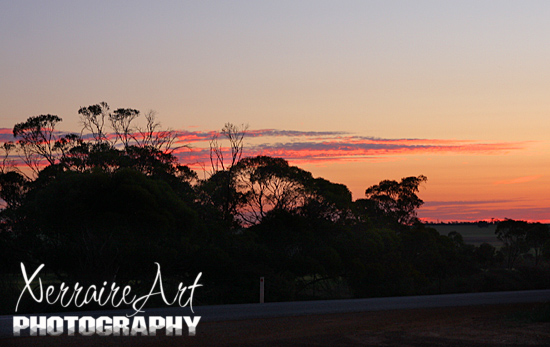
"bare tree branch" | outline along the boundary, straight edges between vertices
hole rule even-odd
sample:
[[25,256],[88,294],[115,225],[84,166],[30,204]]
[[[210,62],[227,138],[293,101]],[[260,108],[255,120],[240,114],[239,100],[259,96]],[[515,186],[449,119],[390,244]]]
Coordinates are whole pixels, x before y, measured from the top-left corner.
[[100,143],[108,140],[104,131],[104,127],[106,118],[110,118],[109,110],[110,108],[106,102],[101,102],[100,104],[93,105],[86,107],[81,107],[78,112],[81,116],[81,122],[83,126],[81,133],[81,136],[84,130],[90,131],[94,139],[94,140]]
[[[215,133],[210,141],[210,160],[213,174],[219,171],[229,170],[241,160],[244,146],[244,138],[248,129],[248,125],[243,124],[239,127],[231,123],[226,123],[224,127],[222,128],[221,133]],[[229,141],[230,159],[230,163],[226,164],[224,159],[224,149],[219,140],[220,134],[224,136]]]

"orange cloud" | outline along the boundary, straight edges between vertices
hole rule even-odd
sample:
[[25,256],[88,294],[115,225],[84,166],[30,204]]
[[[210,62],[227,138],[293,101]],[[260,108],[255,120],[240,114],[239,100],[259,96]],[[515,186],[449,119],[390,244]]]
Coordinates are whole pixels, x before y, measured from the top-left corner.
[[532,176],[526,176],[513,179],[509,180],[502,180],[494,182],[494,185],[506,185],[513,184],[524,183],[532,181],[539,179],[543,175],[534,175]]

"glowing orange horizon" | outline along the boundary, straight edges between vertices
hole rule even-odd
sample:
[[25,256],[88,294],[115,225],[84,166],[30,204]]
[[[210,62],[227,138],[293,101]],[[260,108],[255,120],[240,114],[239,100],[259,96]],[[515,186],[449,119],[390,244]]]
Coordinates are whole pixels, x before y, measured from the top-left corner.
[[[262,129],[248,131],[243,155],[248,157],[260,155],[285,158],[293,165],[298,165],[318,176],[326,178],[334,182],[346,184],[353,193],[355,198],[362,198],[367,187],[385,179],[398,179],[405,176],[423,174],[429,178],[427,191],[421,191],[421,196],[427,203],[419,211],[419,216],[427,220],[458,221],[471,221],[494,218],[508,218],[535,221],[548,221],[550,213],[544,190],[539,188],[550,183],[540,171],[527,171],[522,167],[533,160],[528,157],[536,154],[531,149],[539,144],[533,141],[498,142],[452,139],[391,139],[357,136],[344,132],[313,132]],[[210,156],[210,141],[217,131],[187,131],[175,131],[176,137],[173,153],[181,164],[187,165],[198,171],[208,171]],[[492,165],[501,165],[503,158],[511,158],[513,164],[506,170],[488,171]],[[11,129],[3,128],[0,132],[0,142],[13,141]],[[479,201],[479,196],[502,200],[494,203]],[[13,157],[15,166],[21,167],[25,165],[20,159]],[[460,198],[468,203],[460,204],[452,202]],[[91,134],[84,134],[82,138],[91,139]],[[113,139],[116,134],[106,134],[107,138]],[[222,148],[222,152],[229,153],[229,148]],[[224,139],[220,136],[219,141],[223,144]],[[473,164],[473,172],[468,166]],[[438,205],[433,202],[445,202]]]

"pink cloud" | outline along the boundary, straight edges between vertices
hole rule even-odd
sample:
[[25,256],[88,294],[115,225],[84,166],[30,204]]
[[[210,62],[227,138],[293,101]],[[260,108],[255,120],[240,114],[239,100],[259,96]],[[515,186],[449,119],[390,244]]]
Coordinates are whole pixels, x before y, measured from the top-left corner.
[[[389,157],[393,157],[423,154],[437,154],[452,155],[459,154],[484,155],[501,154],[523,149],[528,146],[529,142],[500,142],[494,143],[469,140],[447,139],[423,139],[409,138],[387,139],[375,137],[356,136],[347,132],[333,131],[302,131],[267,129],[247,130],[245,141],[249,138],[255,138],[255,145],[245,144],[243,156],[267,155],[291,160],[294,164],[345,161],[381,161]],[[209,163],[209,141],[218,133],[214,131],[199,131],[175,130],[176,140],[172,148],[187,146],[177,149],[174,153],[182,164]],[[11,129],[3,128],[0,132],[0,142],[12,140]],[[497,184],[517,183],[538,178],[540,176],[531,176],[507,182],[497,182]],[[83,139],[91,139],[91,134],[84,134]],[[115,134],[106,134],[107,138],[114,139]],[[220,135],[219,142],[225,145],[224,138]],[[139,138],[139,134],[135,134]]]
[[[265,138],[265,143],[257,145],[247,145],[244,149],[244,156],[264,155],[283,158],[298,163],[349,161],[380,161],[389,156],[395,156],[423,154],[500,154],[515,150],[521,150],[527,146],[527,142],[514,142],[486,143],[469,140],[437,139],[387,139],[372,137],[353,136],[346,132],[330,131],[326,132],[267,129],[247,130],[245,138]],[[181,130],[176,131],[177,137],[174,147],[187,145],[191,148],[181,148],[174,152],[182,164],[189,164],[209,162],[209,141],[218,133],[214,131],[194,131]],[[287,142],[272,142],[272,138],[288,138]],[[220,136],[219,140],[223,145],[224,139]],[[222,149],[228,153],[228,148]]]
[[445,221],[472,221],[509,218],[533,221],[547,222],[549,209],[541,203],[536,201],[512,199],[497,199],[493,200],[453,201],[428,201],[419,209],[418,214],[421,219],[428,221],[434,221],[438,220]]
[[527,144],[520,142],[498,143],[483,143],[460,141],[436,140],[389,140],[362,138],[334,138],[320,142],[298,142],[267,144],[263,144],[252,148],[252,152],[258,152],[264,155],[276,156],[288,159],[318,159],[345,158],[352,159],[367,158],[375,156],[384,156],[428,154],[500,154],[525,148]]
[[12,134],[12,129],[4,128],[0,128],[0,142],[4,143],[2,142],[14,141],[13,132]]

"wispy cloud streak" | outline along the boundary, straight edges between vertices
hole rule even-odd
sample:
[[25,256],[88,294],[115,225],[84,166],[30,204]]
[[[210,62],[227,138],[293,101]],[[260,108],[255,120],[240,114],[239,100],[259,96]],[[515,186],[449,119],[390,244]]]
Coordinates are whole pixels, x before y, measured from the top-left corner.
[[[247,145],[245,149],[245,156],[264,155],[279,157],[300,162],[352,160],[369,160],[383,157],[422,154],[458,154],[481,155],[501,154],[523,149],[528,146],[528,142],[506,142],[488,143],[479,141],[448,139],[418,139],[414,138],[388,139],[376,137],[355,136],[347,132],[330,132],[298,131],[270,129],[248,130],[246,137],[256,143]],[[194,132],[184,131],[179,133],[178,141],[200,147],[193,150],[181,151],[177,154],[184,160],[203,161],[208,159],[208,152],[204,146],[200,146],[199,142],[207,142],[216,132]]]
[[0,142],[5,143],[3,142],[14,141],[13,132],[12,134],[12,129],[4,128],[0,128]]
[[531,176],[526,176],[508,180],[502,180],[494,182],[494,185],[506,185],[524,183],[536,180],[542,177],[542,175],[533,175]]
[[419,209],[419,217],[424,220],[431,221],[435,221],[439,220],[446,221],[468,221],[487,220],[491,218],[502,219],[508,218],[542,222],[549,223],[548,217],[549,209],[546,207],[540,207],[540,204],[535,201],[521,200],[492,200],[470,201],[428,201]]
[[[348,132],[334,131],[304,131],[269,129],[247,130],[244,156],[265,155],[284,158],[298,163],[326,161],[350,161],[379,160],[383,158],[411,155],[426,154],[434,154],[455,155],[459,154],[480,155],[504,154],[513,151],[522,150],[528,146],[529,142],[488,142],[453,139],[429,139],[407,138],[390,139],[366,136],[357,136]],[[209,161],[209,141],[216,135],[216,131],[199,131],[175,130],[176,140],[174,147],[186,145],[174,152],[182,164],[203,163]],[[11,129],[3,128],[0,131],[0,142],[13,141]],[[509,181],[496,182],[495,184],[508,184],[524,182],[538,178],[538,176],[530,176]],[[84,134],[82,138],[91,139],[91,134]],[[114,138],[115,134],[107,134],[107,138]],[[223,145],[223,136],[220,140]]]

